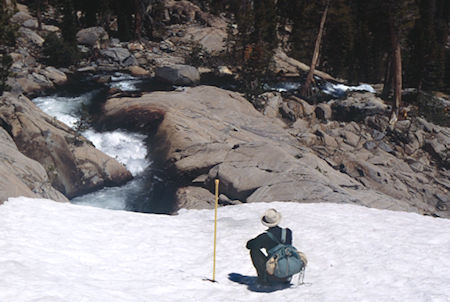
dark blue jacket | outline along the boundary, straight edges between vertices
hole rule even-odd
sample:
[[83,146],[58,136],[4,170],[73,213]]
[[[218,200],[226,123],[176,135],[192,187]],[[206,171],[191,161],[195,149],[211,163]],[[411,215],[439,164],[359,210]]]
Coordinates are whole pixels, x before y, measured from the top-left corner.
[[[268,229],[263,233],[259,235],[255,238],[248,241],[246,245],[247,249],[258,249],[265,248],[267,252],[268,251],[272,248],[276,246],[278,244],[267,235],[266,232],[271,232],[275,237],[281,241],[281,230],[282,230],[279,226],[275,226]],[[286,239],[285,243],[288,244],[292,244],[292,231],[288,228],[286,228]]]

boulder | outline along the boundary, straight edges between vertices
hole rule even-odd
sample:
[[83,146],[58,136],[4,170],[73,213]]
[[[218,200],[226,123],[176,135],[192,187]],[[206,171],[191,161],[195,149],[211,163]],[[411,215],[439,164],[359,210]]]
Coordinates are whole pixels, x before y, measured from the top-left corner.
[[47,66],[46,68],[40,71],[40,73],[44,75],[44,76],[55,84],[59,85],[64,83],[67,81],[67,77],[65,73],[51,66]]
[[126,61],[129,60],[131,56],[132,57],[134,58],[128,49],[119,47],[114,47],[112,48],[108,48],[100,51],[101,54],[106,57],[112,60],[125,66],[135,65],[132,63],[136,63],[135,61],[131,62],[132,61]]
[[332,116],[332,111],[331,106],[325,103],[321,103],[317,105],[314,111],[316,116],[318,119],[326,121],[326,120],[330,120]]
[[41,85],[36,82],[35,80],[31,79],[28,77],[21,77],[14,79],[14,81],[8,83],[11,87],[12,92],[19,94],[19,93],[23,93],[27,95],[29,95],[41,90],[42,89]]
[[35,19],[26,19],[28,20],[24,21],[22,25],[25,27],[32,29],[37,29],[38,27],[38,21]]
[[[430,213],[430,208],[416,200],[396,199],[378,191],[373,191],[348,175],[334,168],[302,145],[297,138],[291,135],[284,124],[277,119],[267,117],[255,110],[251,104],[238,93],[208,86],[199,86],[170,92],[157,92],[149,93],[137,98],[113,98],[108,100],[104,106],[104,117],[99,122],[105,128],[121,127],[155,133],[153,153],[155,160],[173,168],[177,175],[183,176],[184,187],[190,188],[189,181],[209,191],[213,188],[214,179],[218,177],[221,182],[221,193],[225,199],[246,202],[292,201],[297,202],[348,202],[380,208]],[[178,205],[188,202],[179,196]],[[209,175],[206,180],[198,181],[205,174]]]
[[155,76],[160,79],[169,83],[177,85],[192,85],[198,83],[200,79],[200,75],[198,71],[195,67],[187,65],[175,64],[177,65],[171,65],[167,66],[157,67],[155,71]]
[[149,71],[141,67],[137,66],[131,66],[127,68],[133,76],[144,76],[149,75]]
[[7,127],[20,152],[37,161],[45,168],[52,186],[69,198],[102,188],[107,185],[119,185],[131,179],[131,175],[122,164],[98,150],[86,139],[64,124],[44,113],[28,99],[22,95],[18,97],[5,92],[0,103],[0,118]]
[[371,93],[366,93],[354,92],[350,96],[343,100],[337,100],[331,101],[331,107],[333,111],[333,118],[340,121],[363,121],[365,118],[379,114],[384,114],[389,107],[385,104],[384,104],[383,100],[377,97]]
[[187,27],[185,37],[184,35],[183,39],[191,41],[195,41],[201,45],[205,50],[212,54],[219,53],[225,50],[225,44],[224,40],[228,37],[227,36],[226,28],[210,27],[206,27],[198,25],[192,25]]
[[28,13],[23,11],[20,11],[16,13],[10,18],[10,22],[11,22],[15,24],[21,25],[26,21],[31,19],[35,19]]
[[44,39],[35,32],[32,30],[28,28],[21,27],[19,30],[19,33],[26,41],[36,45],[40,47],[42,47],[43,43],[44,43]]
[[280,107],[283,100],[280,93],[274,92],[268,92],[256,97],[258,98],[254,101],[258,104],[256,106],[261,109],[262,113],[266,116],[274,118],[279,116],[280,114]]
[[109,39],[109,37],[106,31],[101,27],[89,27],[91,28],[86,28],[79,31],[76,35],[77,41],[79,44],[86,45],[90,47],[102,48],[107,45],[107,43]]
[[49,25],[43,24],[42,27],[43,30],[51,33],[53,32],[55,33],[60,31],[60,28],[56,26],[52,25]]
[[178,189],[176,193],[176,198],[178,201],[177,208],[195,209],[213,209],[215,206],[215,196],[207,190],[203,188],[199,187],[190,186],[188,187],[183,187]]
[[27,157],[19,152],[13,140],[5,129],[0,126],[0,175],[3,175],[0,179],[0,204],[5,201],[10,197],[15,197],[22,196],[38,198],[45,198],[68,203],[68,199],[62,194],[51,186],[45,169],[36,161]]

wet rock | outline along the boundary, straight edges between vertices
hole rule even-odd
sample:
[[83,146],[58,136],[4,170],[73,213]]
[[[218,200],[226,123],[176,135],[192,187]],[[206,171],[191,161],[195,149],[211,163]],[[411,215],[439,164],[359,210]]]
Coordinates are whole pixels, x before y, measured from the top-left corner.
[[177,65],[164,66],[156,68],[155,72],[155,76],[160,79],[175,85],[192,85],[199,82],[200,78],[200,75],[197,69],[194,66],[175,64]]
[[340,121],[362,121],[368,117],[368,116],[372,116],[385,113],[387,109],[387,107],[382,100],[371,93],[356,93],[356,92],[344,100],[336,100],[331,103],[331,107],[333,111],[333,118]]

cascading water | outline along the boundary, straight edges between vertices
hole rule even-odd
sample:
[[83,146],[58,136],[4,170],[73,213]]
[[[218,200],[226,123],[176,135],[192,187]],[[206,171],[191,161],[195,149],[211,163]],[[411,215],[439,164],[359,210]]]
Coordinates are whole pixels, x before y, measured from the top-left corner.
[[[106,100],[109,89],[115,88],[125,92],[137,92],[163,90],[173,90],[174,87],[163,84],[151,78],[138,78],[122,73],[116,73],[112,75],[106,75],[108,84],[100,84],[90,76],[79,76],[60,89],[55,95],[34,98],[33,102],[45,112],[75,129],[88,139],[100,150],[116,159],[127,167],[135,179],[120,187],[107,187],[95,192],[71,199],[73,203],[120,210],[157,213],[172,213],[174,197],[177,185],[166,172],[151,161],[148,156],[149,144],[147,135],[120,130],[110,132],[96,132],[89,124],[89,114],[95,114],[99,109],[99,105]],[[348,90],[365,90],[370,91],[374,89],[367,85],[353,87],[325,82],[321,88],[324,93],[337,97],[343,95]],[[301,85],[299,81],[284,81],[276,83],[268,84],[264,87],[266,91],[293,92],[297,91]],[[222,82],[215,82],[211,79],[207,84],[222,87],[227,86]]]
[[[164,206],[163,199],[168,196],[155,196],[161,193],[158,189],[162,187],[161,183],[165,181],[153,167],[151,159],[147,156],[148,150],[148,137],[143,134],[129,132],[121,129],[114,131],[99,133],[89,126],[80,133],[91,141],[95,147],[124,164],[134,177],[134,179],[121,187],[107,187],[95,192],[73,198],[72,203],[119,210],[161,213],[170,213],[172,210],[170,206]],[[89,77],[82,77],[75,80],[53,95],[34,98],[33,102],[46,113],[74,128],[80,127],[83,117],[96,103],[105,101],[107,95],[106,91],[111,88],[117,88],[123,91],[135,92],[144,90],[148,91],[155,90],[168,90],[168,86],[158,86],[157,82],[152,89],[148,80],[139,79],[127,74],[115,73],[107,85],[98,84]],[[159,197],[163,200],[155,201],[154,199]]]

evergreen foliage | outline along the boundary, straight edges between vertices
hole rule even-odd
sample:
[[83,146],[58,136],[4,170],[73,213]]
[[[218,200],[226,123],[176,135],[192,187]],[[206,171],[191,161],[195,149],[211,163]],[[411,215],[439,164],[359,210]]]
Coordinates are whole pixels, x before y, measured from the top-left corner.
[[8,85],[6,83],[10,74],[10,69],[13,62],[11,56],[8,54],[0,50],[0,95],[5,91],[9,89]]
[[64,40],[58,37],[55,33],[50,33],[46,38],[43,45],[43,53],[47,64],[57,67],[67,67],[75,64],[79,61],[80,57],[79,53],[77,48],[73,46],[73,43],[64,41]]
[[6,83],[8,78],[13,61],[9,53],[10,48],[15,45],[16,35],[16,27],[9,22],[12,12],[10,8],[8,8],[5,0],[0,0],[0,95],[9,88]]

